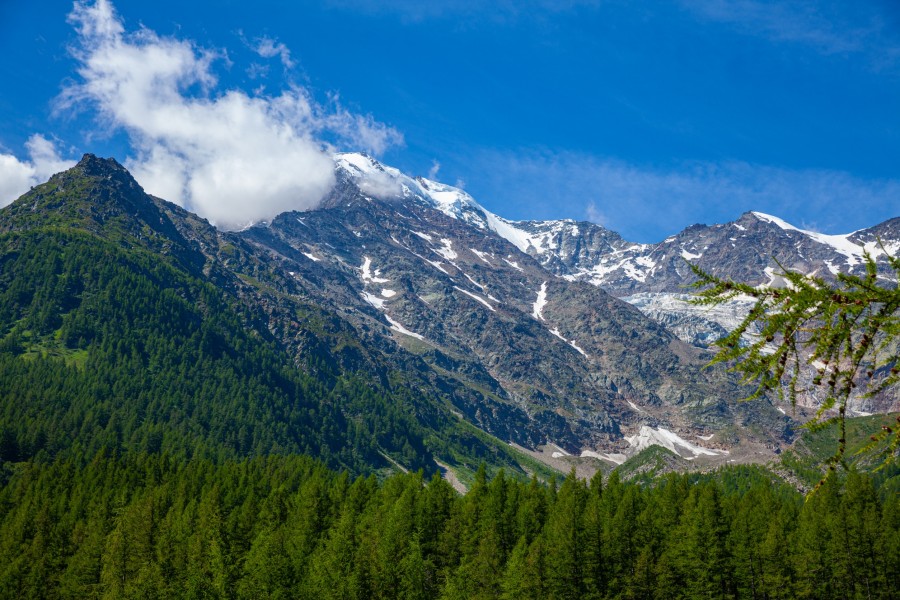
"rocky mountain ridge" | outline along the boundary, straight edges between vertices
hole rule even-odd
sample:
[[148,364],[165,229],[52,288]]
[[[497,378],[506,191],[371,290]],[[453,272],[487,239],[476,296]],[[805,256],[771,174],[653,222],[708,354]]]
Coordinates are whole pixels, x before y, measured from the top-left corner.
[[[219,231],[189,212],[158,198],[150,198],[119,164],[87,156],[73,171],[63,197],[45,184],[4,210],[3,231],[14,232],[27,227],[69,223],[127,247],[138,246],[172,259],[185,270],[241,302],[255,322],[245,324],[290,355],[296,367],[318,377],[321,371],[369,382],[385,395],[396,394],[409,429],[426,448],[430,429],[441,460],[452,465],[472,460],[454,436],[487,434],[492,440],[478,452],[508,452],[495,444],[508,444],[562,469],[576,457],[600,467],[618,464],[652,442],[698,462],[762,461],[792,439],[795,420],[768,402],[740,403],[746,393],[724,370],[704,368],[711,354],[674,336],[666,321],[639,303],[634,287],[599,286],[594,277],[611,258],[636,257],[607,272],[638,282],[648,260],[663,262],[649,245],[631,244],[613,232],[589,223],[569,221],[521,223],[493,215],[460,189],[422,178],[411,178],[360,153],[335,156],[336,186],[317,210],[287,213],[239,232]],[[391,462],[421,453],[395,437],[382,443]],[[103,199],[134,199],[134,205],[106,206]],[[685,240],[679,246],[684,253],[699,253],[700,247]],[[631,305],[615,297],[629,291]],[[56,198],[72,198],[71,206]]]
[[[752,303],[741,298],[719,307],[698,307],[688,303],[689,294],[685,287],[695,280],[689,262],[719,276],[756,285],[783,286],[782,268],[832,279],[840,272],[859,274],[864,270],[864,252],[874,257],[887,277],[886,254],[896,254],[900,247],[900,217],[846,235],[827,235],[798,228],[779,218],[759,212],[747,212],[734,222],[712,225],[694,225],[656,244],[631,243],[615,232],[590,222],[567,220],[541,221],[509,221],[487,210],[462,189],[421,178],[411,178],[362,154],[341,154],[336,156],[337,171],[377,198],[399,198],[436,209],[447,216],[503,238],[551,272],[566,280],[589,282],[626,301],[691,345],[705,348],[740,322]],[[852,406],[859,414],[900,408],[899,399],[854,402]]]
[[[775,449],[791,427],[771,405],[751,406],[735,402],[743,394],[725,374],[702,369],[710,356],[684,343],[650,319],[591,284],[552,275],[533,257],[521,251],[528,243],[515,224],[485,210],[464,191],[422,178],[411,178],[360,153],[336,156],[336,187],[320,208],[302,213],[288,213],[238,234],[278,260],[304,290],[370,334],[389,338],[436,369],[484,391],[508,411],[524,415],[548,436],[544,441],[550,452],[606,456],[631,454],[629,436],[644,427],[707,437],[716,429],[721,439],[697,443],[723,446],[741,443],[749,422],[767,423],[755,443]],[[461,415],[490,430],[492,415],[482,407],[457,407]]]

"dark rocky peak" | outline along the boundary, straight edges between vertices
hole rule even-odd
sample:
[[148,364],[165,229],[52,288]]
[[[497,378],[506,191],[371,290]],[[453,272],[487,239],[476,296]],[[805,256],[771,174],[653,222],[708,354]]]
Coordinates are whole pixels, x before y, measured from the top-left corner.
[[169,203],[149,196],[125,167],[112,158],[102,158],[92,154],[86,154],[75,166],[51,177],[49,181],[34,188],[0,213],[0,231],[21,230],[50,226],[86,231],[105,239],[130,247],[143,246],[161,253],[177,256],[182,263],[195,269],[203,265],[204,260],[198,251],[183,236],[167,214]]
[[90,153],[86,153],[74,168],[86,176],[93,177],[123,177],[134,181],[127,169],[124,167],[113,158],[102,158]]
[[696,223],[685,228],[682,232],[683,234],[687,234],[703,232],[709,228],[706,224]]
[[159,210],[154,201],[137,182],[125,167],[112,158],[105,159],[92,154],[86,154],[75,166],[52,176],[49,181],[34,188],[10,207],[13,213],[17,208],[41,215],[45,218],[52,218],[53,214],[71,219],[74,224],[84,219],[105,221],[115,214],[125,213],[139,217],[151,223],[159,223]]

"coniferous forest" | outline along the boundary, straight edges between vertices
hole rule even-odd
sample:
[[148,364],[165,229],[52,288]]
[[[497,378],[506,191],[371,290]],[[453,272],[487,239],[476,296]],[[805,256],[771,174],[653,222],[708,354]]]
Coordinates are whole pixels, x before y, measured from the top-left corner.
[[896,494],[881,495],[870,477],[851,473],[842,481],[833,478],[808,500],[756,467],[735,467],[710,476],[671,474],[649,485],[621,482],[616,474],[586,482],[573,476],[546,484],[509,478],[502,470],[490,479],[481,469],[470,491],[461,497],[439,475],[399,474],[384,479],[338,474],[309,458],[275,456],[238,461],[179,461],[158,453],[115,456],[101,452],[84,465],[72,460],[6,466],[0,500],[0,595],[15,598],[706,598],[897,598],[900,569],[900,503]]

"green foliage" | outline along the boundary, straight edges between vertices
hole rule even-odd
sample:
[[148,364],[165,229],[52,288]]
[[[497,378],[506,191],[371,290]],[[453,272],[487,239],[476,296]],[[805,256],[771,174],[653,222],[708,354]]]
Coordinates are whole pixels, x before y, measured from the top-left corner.
[[[895,575],[900,569],[900,504],[889,479],[850,474],[844,482],[833,479],[814,502],[804,504],[789,487],[750,469],[624,484],[615,471],[605,483],[598,474],[588,485],[571,474],[560,485],[521,478],[498,467],[518,469],[523,459],[504,444],[452,417],[442,404],[414,391],[398,373],[359,374],[338,367],[323,345],[313,345],[300,369],[270,330],[266,312],[243,300],[237,282],[214,283],[215,265],[181,234],[120,167],[90,158],[3,210],[0,234],[0,598],[536,598],[738,597],[897,598]],[[424,477],[435,454],[471,473],[471,492],[460,497],[440,476]],[[389,461],[398,461],[414,472],[385,477]],[[314,337],[321,313],[299,326]],[[644,465],[667,456],[647,453]]]
[[896,574],[900,565],[900,496],[879,491],[873,477],[856,473],[832,479],[808,502],[790,488],[751,468],[728,469],[703,476],[670,474],[650,485],[620,482],[615,473],[604,483],[597,476],[589,485],[570,474],[555,491],[534,481],[521,481],[499,473],[491,480],[482,469],[468,495],[458,496],[441,477],[425,478],[423,473],[397,474],[382,480],[339,474],[306,457],[274,456],[218,462],[196,459],[186,462],[164,454],[126,454],[116,457],[101,453],[86,463],[71,459],[17,464],[0,487],[0,597],[95,597],[342,598],[851,598],[897,598]]
[[[13,459],[48,458],[63,450],[89,456],[104,447],[112,451],[167,450],[181,456],[217,457],[292,452],[316,454],[334,465],[358,468],[378,462],[375,443],[394,449],[400,437],[416,440],[417,435],[389,430],[403,423],[402,415],[387,419],[389,425],[372,418],[373,428],[363,433],[341,405],[376,407],[384,400],[349,383],[317,379],[297,371],[274,343],[244,326],[252,317],[214,288],[146,252],[124,250],[86,233],[36,230],[0,237],[0,326],[6,342],[0,354],[0,429],[4,437],[3,453]],[[33,348],[61,349],[69,355]]]
[[[900,382],[900,286],[900,258],[886,256],[894,285],[887,285],[873,258],[865,254],[865,276],[839,273],[833,286],[821,278],[781,269],[787,287],[757,287],[716,277],[691,264],[698,281],[692,286],[700,290],[693,302],[700,305],[717,305],[741,295],[752,297],[756,302],[744,320],[729,334],[716,342],[719,350],[711,363],[726,363],[742,374],[744,383],[755,383],[751,399],[775,389],[782,396],[786,387],[790,402],[795,405],[799,392],[822,393],[821,404],[814,419],[806,426],[813,429],[837,421],[841,428],[837,451],[827,460],[832,470],[843,458],[846,451],[845,419],[848,399],[861,383],[867,397],[881,392]],[[891,459],[900,448],[900,427],[885,427],[874,435],[868,450],[888,439],[882,453]],[[814,372],[810,387],[803,384],[806,367]],[[836,407],[838,416],[827,416]]]
[[[874,478],[880,482],[881,487],[887,488],[900,486],[900,464],[885,464],[885,453],[862,451],[870,445],[871,432],[896,423],[897,413],[892,414],[847,418],[844,427],[846,452],[845,463],[850,467],[865,471],[874,471]],[[840,431],[840,423],[833,423],[813,431],[805,430],[798,441],[791,448],[783,453],[779,461],[781,466],[804,486],[810,490],[824,477],[823,466],[838,451]]]

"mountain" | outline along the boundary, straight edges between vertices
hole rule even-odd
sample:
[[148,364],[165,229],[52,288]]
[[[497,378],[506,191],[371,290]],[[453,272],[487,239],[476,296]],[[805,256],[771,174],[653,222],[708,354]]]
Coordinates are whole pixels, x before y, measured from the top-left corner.
[[[734,222],[712,225],[693,225],[657,244],[642,244],[627,242],[615,233],[595,224],[565,220],[553,221],[507,222],[498,231],[555,274],[568,280],[589,282],[626,301],[691,345],[704,348],[730,331],[745,317],[753,303],[749,298],[738,298],[716,307],[699,307],[688,303],[690,295],[685,288],[696,280],[687,263],[692,263],[717,276],[756,285],[783,287],[782,268],[834,281],[838,273],[864,274],[864,253],[872,255],[885,279],[891,280],[886,255],[896,256],[900,248],[900,218],[894,218],[872,227],[841,235],[827,235],[798,228],[776,217],[757,212],[747,212]],[[853,397],[850,406],[852,413],[862,415],[900,410],[900,394],[889,392],[873,398]],[[815,398],[800,398],[805,405],[815,406]]]
[[768,403],[737,403],[744,393],[723,371],[704,368],[709,353],[684,343],[658,323],[591,283],[556,276],[508,238],[516,236],[516,225],[484,210],[461,190],[423,179],[412,179],[359,153],[336,156],[337,184],[319,210],[286,213],[240,232],[224,232],[171,203],[147,195],[119,163],[87,155],[76,167],[37,187],[0,213],[0,260],[3,291],[0,329],[4,407],[2,433],[16,457],[51,456],[76,445],[84,454],[103,449],[166,449],[189,455],[230,456],[276,452],[304,452],[355,470],[448,466],[460,473],[473,473],[479,461],[531,472],[544,468],[539,461],[564,470],[575,455],[592,469],[612,467],[643,448],[641,439],[677,440],[676,451],[702,462],[759,460],[791,439],[792,421]]
[[[146,193],[118,162],[87,155],[74,168],[54,176],[0,212],[0,564],[0,597],[109,597],[497,597],[541,592],[570,597],[706,594],[712,589],[823,597],[890,588],[890,573],[897,573],[897,469],[889,465],[873,478],[864,471],[877,465],[862,459],[844,476],[833,477],[804,503],[796,489],[817,484],[821,459],[834,453],[836,431],[808,433],[771,468],[742,465],[657,479],[671,470],[707,470],[714,465],[768,460],[794,437],[791,419],[767,402],[737,403],[744,392],[724,371],[703,368],[710,355],[594,283],[552,273],[536,249],[540,231],[487,213],[461,190],[406,176],[359,154],[336,157],[337,185],[319,210],[286,213],[240,232],[222,232],[194,214]],[[870,431],[900,416],[847,419],[848,453],[864,445]],[[831,576],[809,578],[809,565],[826,565]],[[564,235],[591,228],[565,222]],[[554,468],[571,474],[548,486]]]
[[[487,211],[461,190],[422,178],[415,179],[359,153],[336,156],[337,185],[319,210],[289,213],[236,234],[275,261],[308,293],[384,345],[388,339],[425,361],[433,371],[453,376],[465,388],[481,390],[484,397],[477,403],[456,403],[461,417],[520,446],[535,448],[535,441],[551,445],[549,454],[597,455],[615,464],[637,449],[629,439],[645,425],[656,431],[677,431],[697,443],[705,445],[714,433],[718,451],[709,454],[726,461],[724,451],[750,440],[773,449],[790,436],[787,419],[769,404],[747,405],[736,402],[744,392],[721,371],[703,369],[710,355],[679,340],[665,328],[591,283],[554,276],[533,257],[521,251],[524,238],[514,224]],[[500,429],[515,418],[522,424]]]
[[[2,428],[19,456],[58,451],[76,440],[89,452],[102,447],[172,447],[183,453],[198,444],[209,456],[302,451],[352,469],[442,467],[471,475],[481,460],[523,471],[545,468],[611,468],[654,443],[698,464],[765,460],[793,439],[794,419],[770,402],[741,403],[747,392],[723,370],[704,368],[712,356],[704,346],[736,324],[750,305],[736,301],[714,313],[685,303],[683,285],[692,281],[687,259],[718,275],[764,285],[778,285],[777,264],[831,277],[840,269],[859,269],[863,249],[877,255],[900,247],[900,218],[842,237],[802,231],[774,217],[752,212],[727,225],[693,226],[657,244],[635,244],[598,225],[576,221],[515,222],[491,213],[460,188],[406,175],[361,153],[335,155],[336,185],[317,210],[284,213],[239,232],[220,231],[192,213],[145,193],[120,164],[90,155],[0,212],[0,278],[5,285],[0,320],[0,345],[10,376],[0,374],[9,399]],[[54,389],[38,382],[42,368],[73,384],[78,402],[56,403]],[[890,397],[853,405],[857,412],[889,410],[898,400]],[[38,402],[24,401],[33,382]],[[135,371],[129,386],[118,380]]]
[[397,358],[393,343],[383,349],[341,317],[291,287],[293,280],[238,236],[217,231],[205,221],[165,201],[147,195],[119,163],[87,155],[74,168],[54,176],[0,212],[0,461],[48,460],[61,456],[89,459],[96,453],[163,452],[179,457],[223,458],[288,453],[310,454],[333,467],[363,472],[389,468],[436,469],[439,459],[474,470],[481,461],[521,471],[525,463],[533,472],[541,466],[497,439],[457,419],[447,404],[461,390],[448,378],[426,368],[411,354]]

